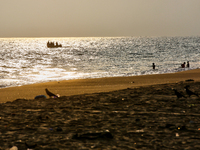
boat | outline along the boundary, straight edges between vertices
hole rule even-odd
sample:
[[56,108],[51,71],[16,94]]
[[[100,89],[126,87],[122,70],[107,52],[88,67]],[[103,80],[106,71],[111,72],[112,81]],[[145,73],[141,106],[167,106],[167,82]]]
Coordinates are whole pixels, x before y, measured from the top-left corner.
[[47,45],[47,47],[50,48],[55,48],[62,47],[62,44],[58,44],[58,43],[57,41],[55,45],[54,42],[49,42],[48,40]]

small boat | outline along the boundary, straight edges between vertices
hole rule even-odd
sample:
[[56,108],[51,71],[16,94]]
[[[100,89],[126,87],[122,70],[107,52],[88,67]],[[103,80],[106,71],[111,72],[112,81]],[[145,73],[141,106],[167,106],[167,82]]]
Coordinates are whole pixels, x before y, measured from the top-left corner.
[[60,43],[59,45],[57,41],[55,45],[54,42],[49,42],[48,40],[47,45],[47,47],[50,48],[55,48],[62,47],[62,45]]

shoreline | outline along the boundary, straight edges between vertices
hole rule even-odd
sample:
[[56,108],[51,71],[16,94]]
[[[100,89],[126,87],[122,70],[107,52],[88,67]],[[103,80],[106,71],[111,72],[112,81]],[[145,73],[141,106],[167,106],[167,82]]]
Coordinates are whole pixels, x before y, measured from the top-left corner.
[[195,81],[200,81],[200,69],[193,69],[195,70],[190,70],[173,73],[162,74],[144,75],[139,76],[119,77],[107,77],[103,78],[85,79],[78,79],[70,80],[56,81],[26,85],[15,87],[4,88],[0,89],[0,103],[3,103],[9,101],[13,101],[17,99],[34,99],[35,96],[40,95],[46,95],[48,99],[49,98],[45,92],[45,88],[47,88],[52,92],[61,96],[67,96],[85,94],[98,93],[103,92],[107,92],[124,89],[128,88],[132,88],[144,86],[162,84],[171,83],[175,83],[189,79],[193,79]]

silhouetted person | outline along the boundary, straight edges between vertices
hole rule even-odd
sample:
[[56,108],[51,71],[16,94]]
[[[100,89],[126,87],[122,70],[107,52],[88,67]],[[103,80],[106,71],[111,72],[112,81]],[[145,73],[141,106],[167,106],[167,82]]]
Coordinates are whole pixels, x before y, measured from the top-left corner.
[[181,67],[184,68],[185,68],[185,61],[182,65],[181,63]]
[[152,66],[155,71],[155,64],[153,62]]
[[53,97],[58,98],[58,96],[52,93],[46,88],[45,90],[47,94],[50,98]]
[[48,48],[50,46],[50,42],[48,40],[47,45]]
[[175,95],[177,96],[177,100],[178,99],[183,97],[186,98],[186,97],[175,89],[173,89],[175,93]]
[[190,67],[189,62],[188,60],[187,62],[187,68],[189,68]]
[[189,97],[192,95],[196,95],[195,96],[199,97],[199,95],[195,93],[188,89],[189,85],[188,85],[184,87],[186,89],[186,93],[190,96]]

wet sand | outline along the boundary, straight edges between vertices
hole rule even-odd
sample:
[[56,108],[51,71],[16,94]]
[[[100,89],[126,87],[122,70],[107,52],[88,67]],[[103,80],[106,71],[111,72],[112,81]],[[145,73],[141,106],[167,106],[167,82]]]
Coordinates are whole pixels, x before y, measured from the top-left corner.
[[56,82],[58,81],[44,83],[34,84],[17,87],[5,88],[0,89],[0,104],[1,102],[12,101],[18,99],[33,99],[38,95],[46,95],[45,90],[45,88],[47,88],[54,93],[58,94],[61,96],[66,96],[83,94],[88,93],[107,92],[128,88],[144,86],[148,85],[152,85],[168,83],[174,83],[192,78],[196,81],[200,81],[200,69],[194,69],[196,70],[192,70],[175,73],[168,74],[152,75],[132,76],[130,77],[114,77],[108,78],[86,79],[82,79],[70,80],[62,81]]
[[[32,92],[28,90],[29,88],[33,92],[40,90],[33,95],[26,94],[32,98],[23,99],[17,96],[14,101],[10,100],[0,104],[1,111],[0,112],[0,149],[10,148],[15,145],[21,150],[26,149],[25,142],[29,145],[36,145],[35,150],[56,149],[62,150],[67,149],[199,149],[200,119],[199,109],[200,105],[200,98],[194,95],[189,97],[184,89],[185,85],[190,85],[189,89],[200,94],[200,86],[199,73],[199,69],[172,74],[156,75],[134,77],[108,78],[80,80],[66,81],[37,84],[14,88],[1,89],[10,91],[10,95],[19,89],[18,93],[22,92],[26,89],[28,94]],[[58,93],[62,96],[58,98],[43,99],[33,100],[34,95],[45,94],[44,88],[47,88],[54,93]],[[172,89],[173,87],[187,97],[178,99]],[[190,80],[186,81],[188,79],[193,79],[194,81]]]

